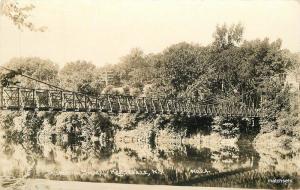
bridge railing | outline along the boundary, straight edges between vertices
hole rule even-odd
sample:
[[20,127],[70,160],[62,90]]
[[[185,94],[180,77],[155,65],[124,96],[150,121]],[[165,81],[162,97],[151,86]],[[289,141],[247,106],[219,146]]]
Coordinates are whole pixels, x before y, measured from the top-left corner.
[[217,104],[205,104],[202,102],[180,99],[170,99],[158,97],[140,97],[117,95],[107,95],[91,96],[84,94],[75,92],[46,89],[34,89],[14,87],[1,87],[0,105],[1,109],[16,110],[23,110],[66,111],[102,112],[121,113],[134,113],[138,112],[147,113],[172,114],[179,114],[198,115],[203,116],[207,115],[212,116],[216,115],[233,116],[241,116],[256,117],[260,115],[260,110],[256,109],[252,106],[246,107],[240,104],[231,102],[225,102]]

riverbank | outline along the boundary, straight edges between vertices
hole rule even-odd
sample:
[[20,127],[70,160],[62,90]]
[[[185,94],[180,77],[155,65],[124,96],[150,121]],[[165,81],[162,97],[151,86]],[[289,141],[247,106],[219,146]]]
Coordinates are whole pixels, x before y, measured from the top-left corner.
[[299,156],[300,148],[300,119],[298,115],[292,112],[290,113],[282,112],[275,122],[268,122],[262,123],[261,130],[254,139],[253,143],[255,150],[259,153],[260,157],[259,165],[261,170],[268,171],[277,171],[283,174],[286,173],[292,173],[296,176],[299,176],[300,166],[300,154]]
[[[80,190],[84,189],[93,190],[100,190],[98,189],[105,190],[149,190],[224,190],[222,189],[231,190],[238,190],[241,188],[227,188],[205,187],[195,187],[177,186],[155,185],[137,185],[127,184],[105,183],[97,183],[85,182],[63,181],[59,181],[40,179],[29,179],[25,181],[24,180],[24,185],[19,187],[15,189],[20,190]],[[248,189],[242,188],[246,190]]]

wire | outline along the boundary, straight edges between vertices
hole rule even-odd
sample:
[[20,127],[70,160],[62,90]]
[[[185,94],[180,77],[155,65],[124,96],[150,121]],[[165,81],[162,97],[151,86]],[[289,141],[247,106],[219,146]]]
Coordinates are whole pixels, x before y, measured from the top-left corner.
[[[72,93],[79,94],[87,96],[96,98],[97,96],[90,95],[80,92],[73,91],[64,89],[55,85],[42,81],[38,79],[33,78],[27,75],[25,75],[21,73],[20,75],[31,80],[33,80],[40,83],[47,85],[53,88],[55,88],[61,91],[68,92]],[[10,69],[6,67],[0,65],[0,68],[13,72],[17,72],[17,73],[19,72],[13,69]],[[23,88],[31,89],[32,88],[22,87]],[[107,94],[102,94],[105,95]],[[128,96],[131,97],[133,96]],[[108,93],[107,95],[109,95]]]
[[[67,90],[62,88],[48,83],[37,79],[31,77],[27,75],[25,75],[21,73],[20,75],[27,78],[31,80],[34,80],[35,81],[49,86],[60,90],[72,92],[72,91]],[[12,72],[18,72],[18,71],[11,69],[5,67],[0,65],[1,68]]]

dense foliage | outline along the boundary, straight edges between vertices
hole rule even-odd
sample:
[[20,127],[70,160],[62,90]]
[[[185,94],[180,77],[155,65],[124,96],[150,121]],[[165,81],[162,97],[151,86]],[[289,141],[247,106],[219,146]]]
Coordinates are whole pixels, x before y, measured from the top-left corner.
[[[281,40],[270,42],[267,38],[263,40],[242,41],[243,29],[241,25],[217,26],[212,44],[205,46],[197,44],[183,42],[169,46],[161,52],[156,54],[145,54],[141,49],[134,49],[127,55],[121,58],[119,64],[97,67],[92,63],[84,61],[67,62],[61,69],[51,61],[34,57],[28,58],[14,58],[4,66],[42,81],[48,82],[68,90],[81,92],[92,95],[97,95],[101,93],[128,94],[138,96],[143,96],[188,97],[195,100],[200,100],[212,103],[224,101],[238,101],[242,104],[248,102],[242,102],[241,98],[250,97],[265,109],[266,121],[276,126],[279,122],[275,119],[280,117],[283,112],[290,113],[290,94],[289,87],[283,84],[285,74],[298,65],[297,58],[287,50],[281,48]],[[16,73],[12,74],[1,69],[0,77],[2,82],[6,77],[5,83],[23,86],[45,88],[46,86],[32,81],[20,76]],[[62,123],[67,123],[77,117],[82,118],[75,113],[64,114],[65,119],[61,119]],[[109,84],[107,78],[108,70],[110,74]]]

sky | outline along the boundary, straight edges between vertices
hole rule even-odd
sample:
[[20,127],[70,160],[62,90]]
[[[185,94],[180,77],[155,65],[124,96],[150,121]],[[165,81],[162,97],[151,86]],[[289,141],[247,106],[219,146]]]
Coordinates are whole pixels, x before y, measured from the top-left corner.
[[283,42],[283,47],[289,49],[293,52],[300,52],[300,1],[292,0],[18,0],[24,3],[31,2],[37,7],[32,11],[30,19],[37,25],[49,27],[45,33],[33,32],[26,30],[20,31],[6,17],[0,16],[0,64],[4,64],[14,57],[21,57],[35,56],[51,60],[60,65],[70,61],[83,60],[90,61],[98,66],[117,63],[121,57],[129,53],[131,48],[140,48],[146,53],[156,53],[161,51],[173,44],[184,41],[206,45],[212,42],[212,36],[217,24],[234,24],[241,23],[245,28],[244,39],[251,40],[268,37],[271,41],[281,38]]

